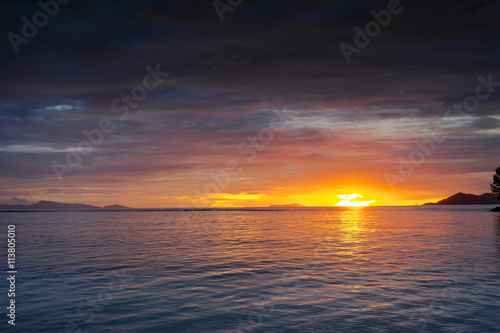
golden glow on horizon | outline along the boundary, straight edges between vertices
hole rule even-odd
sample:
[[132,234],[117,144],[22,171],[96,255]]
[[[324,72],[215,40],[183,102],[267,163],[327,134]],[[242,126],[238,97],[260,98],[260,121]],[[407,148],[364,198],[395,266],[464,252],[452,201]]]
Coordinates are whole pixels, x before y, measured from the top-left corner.
[[222,193],[217,194],[209,196],[206,198],[214,200],[210,203],[209,207],[239,207],[246,206],[242,203],[254,201],[258,201],[266,196],[263,194],[248,194],[244,192],[238,194]]
[[363,198],[363,196],[359,194],[354,193],[350,195],[337,195],[339,196],[336,196],[342,200],[333,206],[344,207],[363,207],[367,206],[376,201],[351,201],[357,198]]
[[[185,208],[204,207],[266,207],[277,204],[284,205],[296,203],[311,207],[339,207],[343,206],[347,208],[366,207],[356,202],[373,201],[369,206],[384,206],[419,205],[429,202],[436,202],[446,197],[444,194],[402,188],[393,192],[383,183],[380,187],[377,183],[361,182],[352,179],[342,183],[323,182],[319,183],[312,183],[307,186],[294,186],[266,189],[242,191],[238,189],[205,195],[202,186],[198,186],[201,192],[196,195],[188,191],[168,192],[162,184],[141,183],[132,185],[125,191],[118,193],[100,192],[98,187],[82,187],[83,194],[78,192],[61,194],[61,193],[38,195],[32,195],[33,201],[46,200],[61,202],[76,202],[101,206],[112,204],[119,204],[136,208],[174,208],[181,207]],[[360,194],[364,196],[348,200],[352,194]],[[346,193],[348,203],[344,206]],[[146,194],[144,188],[149,188]]]

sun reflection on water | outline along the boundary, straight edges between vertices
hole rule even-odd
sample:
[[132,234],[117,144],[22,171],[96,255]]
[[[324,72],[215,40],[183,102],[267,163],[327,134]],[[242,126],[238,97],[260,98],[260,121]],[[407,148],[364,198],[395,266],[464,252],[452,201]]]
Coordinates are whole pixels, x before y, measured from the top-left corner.
[[365,220],[365,209],[346,209],[341,212],[340,217],[340,221],[338,226],[340,233],[342,242],[347,244],[360,243],[364,238],[366,233]]

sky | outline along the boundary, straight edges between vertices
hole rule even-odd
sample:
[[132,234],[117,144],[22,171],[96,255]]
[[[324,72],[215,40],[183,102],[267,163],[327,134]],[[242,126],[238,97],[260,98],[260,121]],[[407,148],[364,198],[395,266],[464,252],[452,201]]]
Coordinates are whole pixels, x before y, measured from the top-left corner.
[[500,163],[499,149],[500,129],[500,1],[275,1],[271,0],[93,1],[15,1],[0,2],[2,41],[0,45],[0,204],[27,204],[45,200],[99,205],[119,204],[138,207],[263,206],[295,203],[314,206],[332,206],[342,200],[337,196],[359,194],[362,201],[374,201],[373,205],[410,205],[439,200],[458,192],[481,194],[487,192],[495,169]]

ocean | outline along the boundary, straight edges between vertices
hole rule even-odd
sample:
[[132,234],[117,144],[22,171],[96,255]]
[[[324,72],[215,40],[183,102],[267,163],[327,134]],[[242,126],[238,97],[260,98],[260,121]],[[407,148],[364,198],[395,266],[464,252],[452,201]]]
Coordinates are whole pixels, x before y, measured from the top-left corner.
[[[411,207],[324,208],[272,208],[218,211],[162,211],[146,210],[1,212],[0,217],[2,288],[0,303],[3,310],[0,332],[177,332],[181,333],[266,332],[500,332],[500,213],[488,212],[489,206],[415,206]],[[15,297],[8,297],[10,282],[7,238],[9,225],[15,226]],[[11,299],[15,299],[15,325],[9,324],[8,307]]]

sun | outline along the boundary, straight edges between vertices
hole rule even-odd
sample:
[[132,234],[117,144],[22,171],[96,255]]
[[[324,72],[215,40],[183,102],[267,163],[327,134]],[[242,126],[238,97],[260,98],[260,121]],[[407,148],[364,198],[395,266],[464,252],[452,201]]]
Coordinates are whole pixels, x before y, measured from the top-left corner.
[[362,207],[367,206],[376,201],[351,201],[357,198],[363,198],[363,196],[362,195],[353,193],[354,194],[346,195],[338,195],[338,197],[342,200],[333,206],[346,207]]

